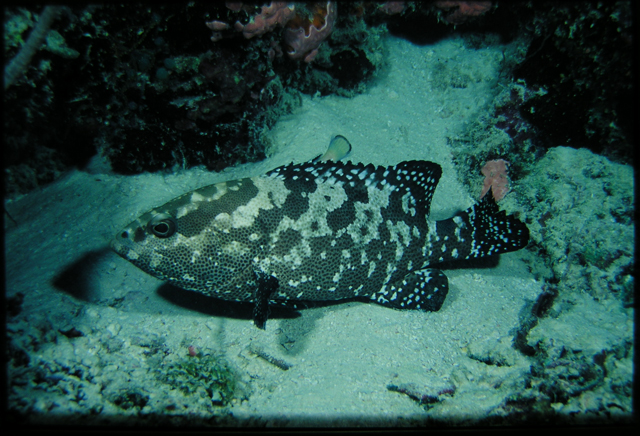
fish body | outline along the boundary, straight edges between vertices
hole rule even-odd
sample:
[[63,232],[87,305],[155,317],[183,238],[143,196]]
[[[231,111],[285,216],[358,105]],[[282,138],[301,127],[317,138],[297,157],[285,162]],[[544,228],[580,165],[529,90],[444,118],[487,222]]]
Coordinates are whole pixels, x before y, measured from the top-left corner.
[[431,265],[446,261],[472,258],[518,250],[528,243],[529,233],[525,224],[499,210],[491,194],[487,195],[476,205],[447,220],[433,221],[428,218],[432,197],[441,175],[441,166],[425,161],[406,161],[389,167],[318,160],[276,168],[264,175],[210,185],[185,194],[146,213],[118,233],[111,244],[117,253],[148,273],[182,288],[226,300],[255,303],[254,321],[258,327],[265,328],[269,304],[295,305],[299,302],[365,298],[394,309],[440,310],[448,290],[447,276]]

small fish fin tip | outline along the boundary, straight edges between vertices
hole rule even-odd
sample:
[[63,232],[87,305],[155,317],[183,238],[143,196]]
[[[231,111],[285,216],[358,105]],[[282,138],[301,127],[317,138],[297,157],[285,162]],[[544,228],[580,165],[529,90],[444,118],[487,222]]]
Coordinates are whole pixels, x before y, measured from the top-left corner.
[[352,147],[348,140],[344,136],[340,135],[335,135],[337,136],[333,137],[327,150],[323,156],[319,158],[319,161],[328,161],[337,162],[343,159],[351,153]]

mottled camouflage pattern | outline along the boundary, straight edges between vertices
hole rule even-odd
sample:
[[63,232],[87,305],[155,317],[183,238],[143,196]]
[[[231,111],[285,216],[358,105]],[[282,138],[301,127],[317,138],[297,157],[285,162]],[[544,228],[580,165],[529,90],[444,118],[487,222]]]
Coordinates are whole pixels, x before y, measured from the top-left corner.
[[[491,195],[487,195],[479,204],[449,219],[437,222],[428,220],[430,202],[441,174],[440,165],[424,161],[408,161],[389,167],[337,162],[312,162],[281,167],[261,176],[216,184],[190,192],[144,214],[118,234],[112,243],[116,252],[145,271],[177,286],[227,300],[254,302],[264,301],[292,305],[297,301],[316,301],[366,297],[380,304],[400,309],[438,310],[445,299],[448,287],[447,278],[440,270],[426,268],[440,262],[519,250],[527,244],[529,235],[526,226],[514,217],[499,211]],[[258,294],[267,279],[271,282],[266,296]]]

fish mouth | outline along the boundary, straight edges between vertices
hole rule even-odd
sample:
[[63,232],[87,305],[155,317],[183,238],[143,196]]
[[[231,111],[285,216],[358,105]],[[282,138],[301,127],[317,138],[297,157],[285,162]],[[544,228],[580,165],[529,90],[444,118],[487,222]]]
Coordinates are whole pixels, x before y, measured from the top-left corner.
[[126,230],[124,230],[111,239],[110,244],[111,249],[119,255],[127,260],[132,261],[140,257],[141,253],[137,251],[131,241],[127,238],[122,236],[124,232],[131,233]]
[[118,240],[118,239],[117,235],[116,237],[112,238],[110,242],[110,245],[111,249],[121,256],[125,258],[127,258],[128,253],[131,249]]
[[121,256],[128,260],[138,259],[142,253],[137,244],[141,230],[144,234],[144,228],[138,220],[121,229],[110,241],[110,245],[113,250]]

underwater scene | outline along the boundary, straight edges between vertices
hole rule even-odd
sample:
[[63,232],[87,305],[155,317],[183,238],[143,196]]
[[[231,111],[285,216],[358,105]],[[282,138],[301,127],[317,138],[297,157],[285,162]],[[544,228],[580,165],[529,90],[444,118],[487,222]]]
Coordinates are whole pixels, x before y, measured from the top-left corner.
[[615,426],[621,430],[633,425],[635,240],[634,151],[634,10],[632,2],[391,1],[387,2],[196,2],[4,5],[4,235],[7,421],[8,425],[93,428],[370,427]]

